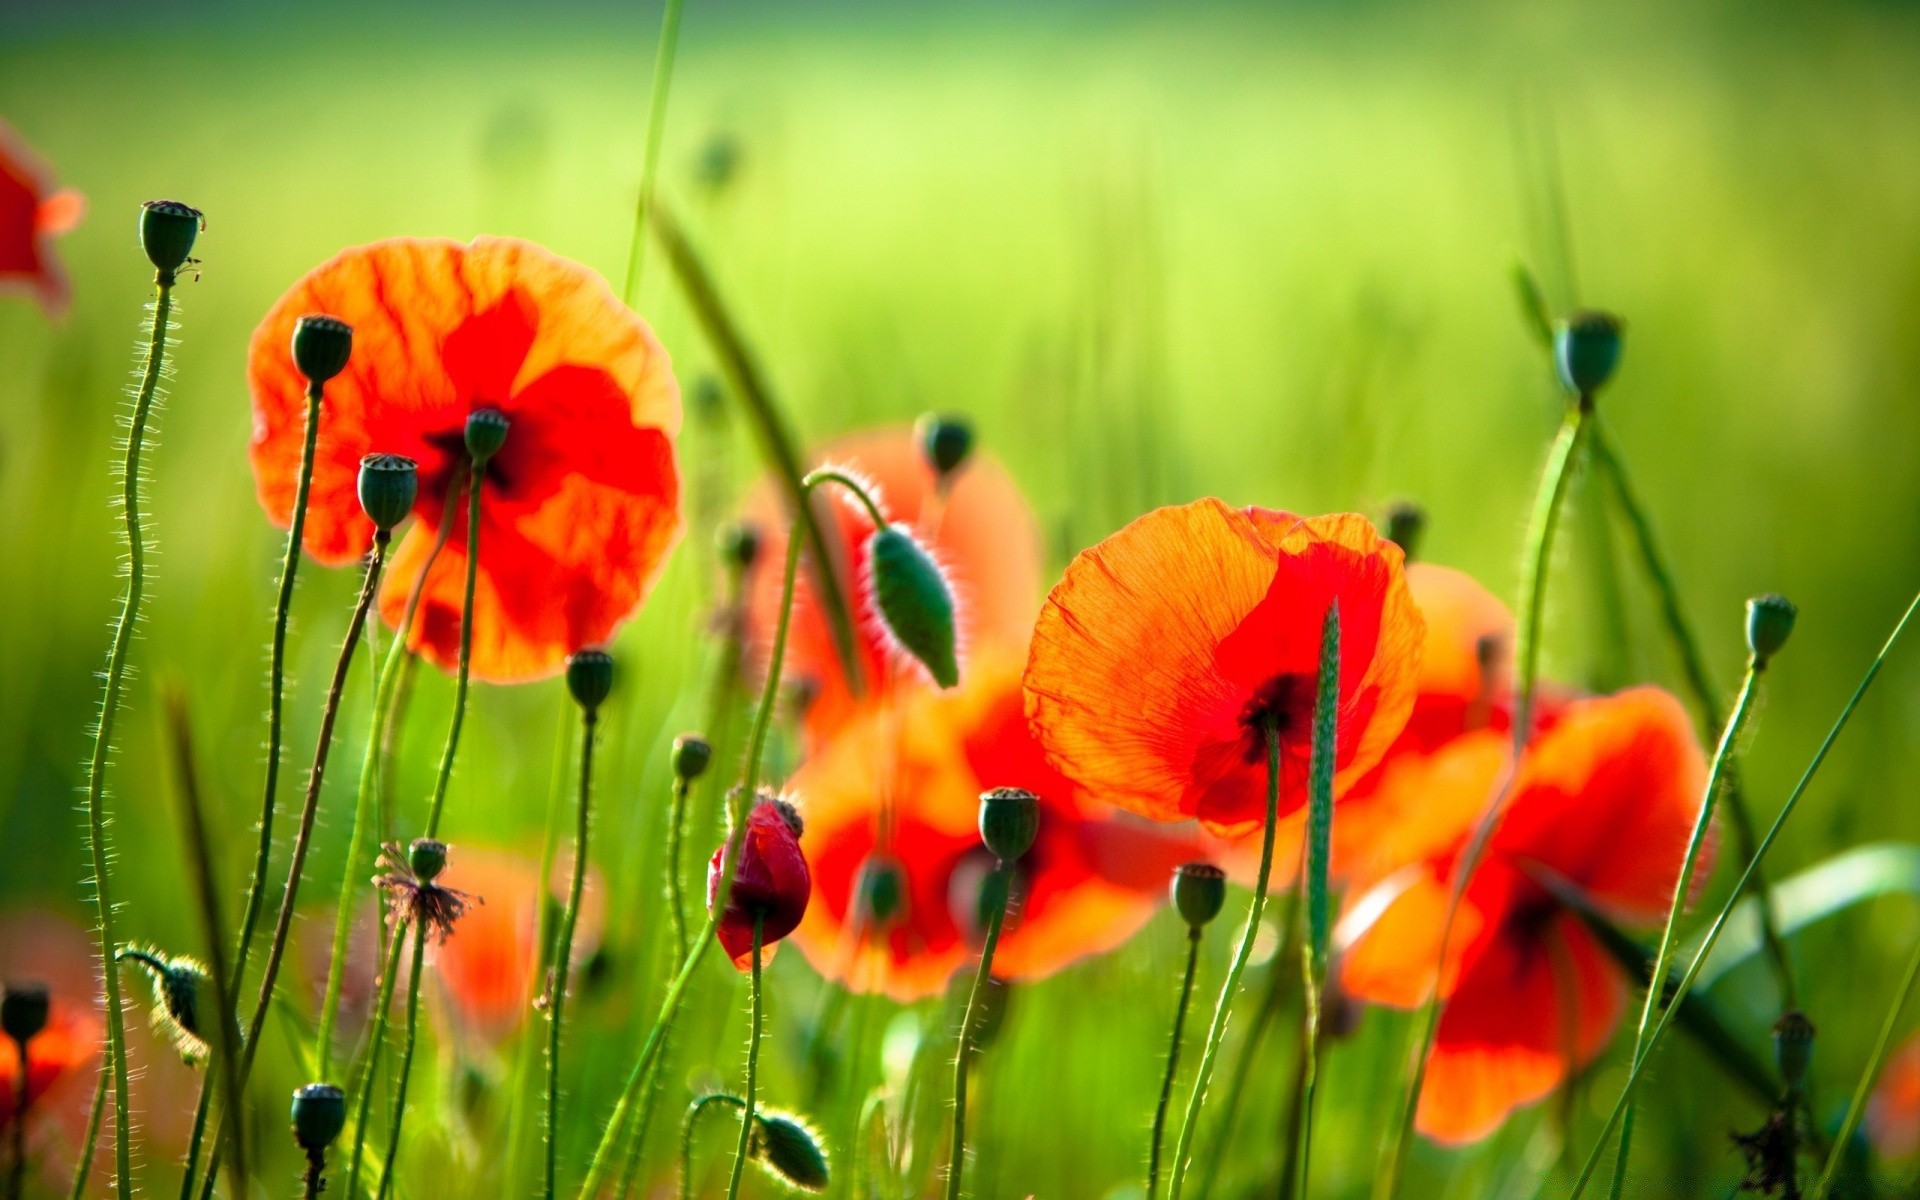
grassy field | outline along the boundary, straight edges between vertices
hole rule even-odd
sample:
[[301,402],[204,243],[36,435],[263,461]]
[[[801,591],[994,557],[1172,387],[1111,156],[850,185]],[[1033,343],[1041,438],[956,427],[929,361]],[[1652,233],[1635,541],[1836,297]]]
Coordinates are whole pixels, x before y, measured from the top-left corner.
[[[798,426],[810,440],[939,409],[966,412],[1034,500],[1055,566],[1149,506],[1207,495],[1315,512],[1417,497],[1433,517],[1426,553],[1514,595],[1524,512],[1557,410],[1549,373],[1517,313],[1508,270],[1521,257],[1540,269],[1556,308],[1599,303],[1628,318],[1627,358],[1603,412],[1655,514],[1721,686],[1735,682],[1744,597],[1777,589],[1801,605],[1801,631],[1773,674],[1744,772],[1754,804],[1770,817],[1920,578],[1920,18],[1898,5],[1538,5],[1057,8],[710,6],[688,5],[663,175]],[[139,201],[174,195],[207,211],[203,277],[181,289],[180,344],[148,488],[159,549],[113,787],[127,936],[176,941],[188,921],[153,688],[171,678],[188,689],[236,898],[257,794],[277,532],[258,511],[247,466],[246,337],[288,283],[342,246],[391,235],[520,234],[620,279],[627,251],[658,10],[344,10],[0,14],[0,115],[89,198],[88,220],[61,244],[77,299],[58,325],[23,300],[0,304],[0,907],[84,917],[78,795],[118,577],[110,462],[148,276],[132,234]],[[1124,950],[1017,993],[1007,1031],[983,1069],[977,1196],[1092,1197],[1136,1183],[1181,939],[1165,914]],[[657,865],[671,737],[698,720],[712,556],[695,535],[617,648],[630,672],[604,741],[599,866],[608,882],[606,958],[570,1036],[621,1050],[575,1058],[569,1103],[604,1112],[663,980]],[[1859,842],[1920,839],[1920,661],[1896,658],[1771,860],[1782,876]],[[1649,594],[1583,478],[1549,600],[1548,674],[1585,687],[1678,679]],[[479,691],[450,804],[449,839],[497,846],[537,840],[546,813],[564,692],[555,683]],[[1819,1038],[1815,1096],[1843,1102],[1919,925],[1908,896],[1855,907],[1793,942]],[[432,1063],[407,1184],[414,1196],[524,1194],[492,1140],[505,1062],[443,1046]],[[1760,1115],[1687,1049],[1668,1055],[1642,1118],[1643,1195],[1726,1195],[1739,1173],[1724,1133]],[[1331,1056],[1317,1193],[1363,1195],[1397,1075],[1407,1020],[1376,1011]],[[303,763],[356,580],[310,566],[303,574],[291,649],[289,762]],[[1533,1110],[1481,1148],[1419,1155],[1413,1195],[1531,1195],[1522,1150],[1547,1115]],[[1280,1154],[1281,1039],[1254,1083],[1215,1195],[1264,1193]],[[746,993],[718,966],[704,977],[672,1079],[736,1074]],[[822,990],[797,953],[776,960],[769,1094],[798,1103],[810,1071],[800,1054]],[[716,415],[690,408],[683,452],[694,476],[731,496],[759,471],[742,424],[723,401]],[[689,387],[714,367],[658,251],[649,253],[640,301]],[[424,675],[397,770],[403,811],[427,793],[452,688]],[[1764,973],[1743,969],[1714,994],[1759,1049],[1773,1004]],[[332,777],[313,878],[339,877],[352,772]],[[938,1006],[879,1011],[891,1057],[945,1036]],[[170,1097],[148,1093],[150,1188],[172,1188]],[[698,176],[716,138],[738,149],[737,173],[718,189]],[[1622,1076],[1619,1046],[1582,1091],[1603,1114]],[[358,674],[341,760],[357,759],[369,705]],[[829,1094],[815,1114],[840,1138],[859,1099]],[[268,1062],[261,1093],[283,1095],[296,1067]],[[564,1152],[583,1159],[599,1129],[579,1122]],[[161,1053],[137,1021],[136,1054]]]

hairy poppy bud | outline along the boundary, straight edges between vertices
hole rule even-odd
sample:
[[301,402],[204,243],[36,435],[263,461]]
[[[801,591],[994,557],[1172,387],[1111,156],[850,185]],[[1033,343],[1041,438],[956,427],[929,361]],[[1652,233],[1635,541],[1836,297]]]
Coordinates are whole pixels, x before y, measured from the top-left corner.
[[353,329],[346,322],[327,315],[310,314],[297,319],[292,338],[292,353],[297,368],[315,385],[323,384],[339,374],[347,365],[352,351]]
[[361,459],[358,479],[358,497],[363,510],[381,533],[388,533],[410,513],[417,497],[418,483],[418,467],[414,460],[399,454],[368,454]]
[[17,1044],[24,1046],[44,1029],[49,1019],[50,999],[48,987],[40,982],[8,981],[0,995],[0,1031]]
[[155,996],[155,1006],[152,1016],[155,1026],[173,1041],[186,1062],[199,1062],[207,1056],[209,1049],[203,1035],[198,1001],[209,979],[206,969],[194,960],[183,956],[169,957],[154,950],[127,946],[116,953],[116,960],[131,959],[147,970],[152,980]]
[[719,551],[724,564],[743,571],[752,567],[757,559],[761,548],[761,538],[757,526],[750,522],[741,521],[722,529],[719,539]]
[[1175,869],[1171,887],[1172,901],[1183,919],[1196,934],[1218,915],[1224,904],[1226,893],[1226,877],[1223,869],[1208,863],[1194,862],[1181,865]]
[[964,417],[928,413],[920,417],[915,426],[915,438],[926,461],[942,481],[958,470],[970,455],[975,437],[971,425]]
[[322,1083],[313,1083],[298,1088],[292,1093],[291,1116],[294,1135],[301,1149],[311,1154],[325,1151],[340,1136],[346,1121],[345,1093],[338,1086]]
[[1419,543],[1426,527],[1427,515],[1423,508],[1410,501],[1397,501],[1388,508],[1385,520],[1384,536],[1399,547],[1408,561],[1412,561],[1417,555]]
[[420,838],[410,843],[408,855],[408,867],[418,883],[431,883],[445,868],[449,850],[445,843],[434,839]]
[[605,650],[589,649],[577,652],[568,658],[566,668],[566,680],[570,694],[586,714],[593,715],[610,694],[614,679],[614,660]]
[[143,203],[139,220],[139,235],[142,248],[157,270],[169,276],[188,261],[198,233],[206,226],[201,211],[179,201],[157,200]]
[[1785,644],[1792,633],[1797,616],[1797,607],[1779,594],[1767,594],[1749,599],[1747,607],[1747,639],[1755,669],[1763,669]]
[[829,1184],[829,1164],[818,1135],[799,1118],[779,1111],[756,1115],[757,1127],[751,1153],[764,1168],[793,1187],[808,1192],[823,1192]]
[[508,434],[510,422],[505,414],[496,409],[487,408],[474,411],[467,418],[464,435],[466,448],[473,462],[483,464],[490,460],[503,446]]
[[869,930],[885,928],[901,910],[906,900],[907,886],[904,868],[896,858],[876,851],[862,863],[855,886],[860,919]]
[[1617,317],[1600,311],[1582,311],[1557,324],[1554,339],[1554,362],[1562,384],[1568,391],[1583,397],[1590,397],[1609,380],[1617,366],[1621,354],[1623,325]]
[[1038,797],[1032,792],[1017,788],[1001,787],[982,793],[978,820],[981,837],[988,850],[1003,862],[1015,862],[1030,849],[1037,835],[1040,819]]
[[803,828],[799,814],[788,801],[764,794],[753,806],[744,824],[744,838],[736,831],[710,858],[708,876],[708,903],[710,912],[718,901],[727,852],[738,837],[733,880],[715,933],[737,967],[750,966],[754,925],[760,920],[762,945],[770,945],[787,936],[799,925],[811,896],[811,875],[799,841]]
[[1804,1081],[1811,1059],[1816,1030],[1809,1018],[1800,1010],[1789,1010],[1780,1017],[1772,1029],[1777,1063],[1783,1081],[1790,1092],[1798,1092]]
[[682,782],[690,783],[702,776],[710,765],[713,752],[711,744],[698,734],[689,733],[676,736],[672,745],[671,764],[674,775]]
[[873,598],[886,630],[899,645],[919,661],[942,688],[952,688],[958,684],[954,597],[945,573],[905,525],[896,522],[875,531],[868,543],[868,575]]

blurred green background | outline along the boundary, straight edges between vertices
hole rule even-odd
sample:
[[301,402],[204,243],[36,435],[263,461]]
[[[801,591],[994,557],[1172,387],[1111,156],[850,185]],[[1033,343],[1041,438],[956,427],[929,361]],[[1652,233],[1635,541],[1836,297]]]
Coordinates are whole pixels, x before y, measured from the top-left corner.
[[[1800,633],[1775,670],[1745,771],[1754,805],[1770,817],[1920,577],[1920,13],[1911,4],[799,5],[689,3],[663,154],[663,180],[808,440],[936,409],[966,412],[1032,496],[1056,566],[1145,507],[1205,495],[1317,511],[1417,497],[1433,517],[1425,553],[1513,594],[1524,514],[1558,401],[1515,307],[1508,271],[1518,256],[1539,268],[1556,308],[1600,304],[1628,318],[1628,355],[1603,411],[1655,515],[1722,686],[1736,681],[1743,598],[1776,589],[1800,603]],[[113,784],[125,935],[194,947],[156,717],[156,680],[187,687],[237,910],[262,759],[266,644],[280,538],[252,501],[243,351],[254,324],[288,283],[343,246],[395,234],[529,236],[620,281],[631,227],[658,7],[9,5],[0,10],[0,116],[89,199],[88,220],[58,245],[76,286],[72,314],[53,325],[24,299],[0,299],[0,907],[83,915],[79,793],[119,574],[110,464],[149,276],[132,234],[139,201],[177,196],[207,211],[203,278],[180,289],[177,371],[150,458],[157,555]],[[976,1195],[1091,1197],[1136,1180],[1172,999],[1180,933],[1166,916],[1122,952],[1020,992],[984,1074]],[[660,986],[657,868],[669,738],[699,720],[712,557],[696,534],[616,649],[629,669],[605,736],[597,859],[609,882],[608,956],[579,1016],[569,1093],[578,1113],[603,1113]],[[1890,665],[1772,860],[1781,875],[1860,841],[1920,838],[1920,649]],[[1581,686],[1679,678],[1634,562],[1583,482],[1549,600],[1548,672]],[[553,773],[561,687],[479,688],[448,811],[451,840],[536,845]],[[1831,1106],[1851,1087],[1919,922],[1897,897],[1856,908],[1794,940],[1819,1039],[1817,1097]],[[1644,1195],[1726,1194],[1740,1172],[1725,1134],[1762,1116],[1684,1047],[1668,1053],[1641,1121]],[[1406,1018],[1375,1012],[1332,1055],[1317,1186],[1328,1197],[1361,1194],[1393,1092]],[[450,1115],[415,1125],[410,1195],[511,1194],[483,1100],[500,1072],[441,1053],[419,1095]],[[355,579],[307,566],[290,647],[288,781],[301,778]],[[1532,1111],[1482,1148],[1420,1154],[1411,1195],[1533,1195]],[[1280,1157],[1279,1098],[1291,1070],[1292,1033],[1271,1039],[1215,1194],[1267,1194]],[[774,966],[769,1096],[799,1104],[818,985],[797,953]],[[745,992],[717,965],[700,991],[672,1078],[736,1075]],[[732,492],[758,469],[726,397],[688,412],[689,475]],[[656,248],[640,295],[689,392],[713,362]],[[451,688],[423,676],[398,774],[403,812],[425,797]],[[319,913],[341,869],[353,770],[335,770],[306,895]],[[1775,1007],[1764,972],[1738,971],[1715,991],[1759,1051]],[[336,762],[357,762],[368,701],[358,672]],[[829,1096],[815,1113],[837,1139],[859,1099]],[[1618,1047],[1582,1094],[1609,1102],[1620,1080]],[[145,1156],[155,1192],[173,1186],[165,1144]],[[284,1059],[261,1072],[262,1097],[295,1081]],[[583,1157],[599,1128],[573,1121],[565,1153]]]

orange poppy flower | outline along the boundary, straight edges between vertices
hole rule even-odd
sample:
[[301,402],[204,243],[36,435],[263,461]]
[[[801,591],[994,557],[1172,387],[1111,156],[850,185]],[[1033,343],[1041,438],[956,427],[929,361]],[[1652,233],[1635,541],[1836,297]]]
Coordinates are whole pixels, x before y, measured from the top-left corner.
[[1865,1115],[1865,1126],[1872,1145],[1881,1156],[1891,1159],[1905,1158],[1920,1150],[1920,1036],[1914,1036],[1904,1043],[1888,1058]]
[[1215,832],[1233,834],[1261,825],[1268,783],[1263,723],[1276,722],[1281,742],[1280,812],[1287,815],[1304,805],[1323,617],[1339,601],[1341,642],[1336,789],[1343,792],[1373,767],[1402,729],[1412,708],[1423,625],[1406,586],[1400,550],[1355,514],[1303,518],[1262,508],[1234,509],[1212,498],[1151,512],[1077,557],[1048,597],[1035,630],[1025,680],[1026,712],[1050,760],[1075,782],[1122,807],[1156,820],[1198,819]]
[[[1447,1001],[1429,1063],[1416,1128],[1440,1142],[1463,1143],[1488,1135],[1514,1109],[1542,1098],[1601,1051],[1620,1017],[1626,981],[1577,916],[1545,884],[1571,884],[1612,919],[1631,925],[1663,921],[1701,800],[1707,767],[1689,718],[1672,695],[1651,687],[1568,703],[1552,727],[1535,737],[1509,790],[1503,817],[1459,908],[1439,982]],[[1362,881],[1340,926],[1342,985],[1352,996],[1402,1008],[1421,1005],[1434,982],[1443,922],[1455,862],[1509,762],[1509,738],[1493,730],[1463,734],[1433,755],[1419,782],[1379,801],[1392,807],[1378,825],[1380,859],[1403,864],[1381,878]],[[1696,882],[1705,880],[1713,857],[1710,843],[1697,866]]]
[[[815,461],[844,467],[874,485],[886,514],[912,528],[945,568],[959,600],[960,646],[1024,643],[1031,629],[1041,587],[1042,553],[1034,517],[1014,481],[990,455],[977,450],[953,479],[944,503],[936,499],[934,478],[909,427],[856,434],[821,447]],[[810,694],[804,723],[810,745],[817,746],[853,716],[856,706],[811,579],[803,571],[798,584],[782,675],[789,681],[804,681]],[[854,586],[864,575],[865,542],[874,529],[870,517],[856,504],[844,503],[830,484],[817,495],[816,512],[843,552],[836,569],[844,594],[855,608],[859,660],[868,691],[882,690],[893,677],[890,644],[865,588]],[[743,516],[762,533],[761,567],[751,578],[746,607],[748,649],[763,669],[778,619],[789,517],[783,497],[771,481],[762,481],[748,497]]]
[[[794,938],[815,969],[859,991],[882,991],[902,1003],[941,993],[950,975],[969,961],[968,935],[976,933],[972,904],[990,861],[976,829],[981,792],[992,786],[1018,785],[1041,797],[1041,823],[1035,845],[1020,862],[1021,882],[993,964],[997,976],[1013,979],[1043,978],[1078,959],[1117,947],[1148,920],[1166,895],[1172,867],[1195,856],[1194,837],[1140,821],[1091,799],[1047,764],[1023,720],[1017,655],[983,651],[958,689],[941,693],[923,685],[899,697],[893,709],[870,705],[789,782],[806,809],[804,848],[813,866],[817,897]],[[857,894],[863,870],[878,854],[890,857],[903,871],[903,908],[879,929],[858,929]]]
[[50,317],[63,314],[71,297],[66,275],[52,253],[52,239],[71,230],[85,213],[85,200],[76,190],[53,190],[48,171],[4,123],[0,123],[0,290],[17,289],[32,293]]
[[[354,327],[352,360],[327,386],[303,543],[313,558],[334,566],[352,561],[369,550],[374,528],[356,501],[358,461],[371,451],[405,455],[420,464],[416,520],[393,554],[380,599],[381,614],[394,626],[439,530],[449,489],[464,484],[468,464],[462,432],[471,411],[497,408],[512,422],[506,444],[486,467],[471,669],[476,678],[505,683],[550,674],[576,649],[605,642],[645,598],[681,528],[675,446],[681,403],[666,353],[645,323],[618,302],[598,275],[524,241],[484,238],[470,244],[400,238],[348,250],[308,274],[275,304],[252,337],[249,366],[254,416],[251,456],[260,501],[275,523],[289,524],[304,436],[305,382],[293,363],[289,344],[296,320],[309,312],[333,315]],[[465,504],[460,504],[449,540],[431,569],[410,644],[444,670],[457,663],[465,569]]]

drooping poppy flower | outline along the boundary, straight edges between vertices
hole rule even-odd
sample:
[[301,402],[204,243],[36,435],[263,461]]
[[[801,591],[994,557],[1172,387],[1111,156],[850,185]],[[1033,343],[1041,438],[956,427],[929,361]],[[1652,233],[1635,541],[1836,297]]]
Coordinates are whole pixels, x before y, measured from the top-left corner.
[[71,297],[68,282],[53,252],[52,239],[73,229],[85,213],[85,200],[78,191],[53,189],[49,172],[8,127],[0,121],[0,290],[17,289],[32,293],[50,317],[63,314]]
[[[1121,944],[1149,919],[1166,895],[1170,871],[1195,853],[1194,835],[1141,820],[1099,803],[1049,766],[1023,720],[1019,656],[1003,651],[978,654],[959,690],[945,693],[922,687],[898,696],[894,707],[868,706],[788,782],[807,809],[806,849],[819,894],[795,938],[814,968],[858,991],[881,991],[902,1003],[937,994],[968,960],[978,933],[977,892],[992,863],[976,826],[982,791],[1014,784],[1041,797],[1041,822],[1035,844],[1019,861],[1015,900],[995,954],[994,974],[1007,979],[1035,979]],[[861,894],[867,871],[897,871],[889,893],[892,911],[877,921]]]
[[[888,517],[909,526],[937,557],[957,593],[960,647],[1023,643],[1030,631],[1041,587],[1042,552],[1035,520],[1016,484],[992,456],[976,450],[952,480],[943,502],[937,495],[935,474],[909,427],[853,435],[822,447],[814,461],[844,467],[875,486]],[[786,681],[803,682],[809,694],[804,725],[811,746],[818,746],[854,714],[857,700],[842,670],[833,637],[808,570],[798,582],[783,671]],[[901,675],[870,597],[859,584],[866,574],[865,545],[874,528],[869,514],[828,485],[815,493],[815,511],[842,553],[835,572],[854,612],[862,677],[868,693],[884,690]],[[778,620],[789,517],[782,495],[770,479],[755,486],[744,507],[744,516],[762,535],[761,567],[753,574],[746,605],[746,631],[752,660],[763,669]]]
[[[1688,716],[1677,700],[1660,689],[1647,687],[1569,703],[1552,726],[1533,740],[1507,793],[1503,815],[1459,908],[1443,965],[1437,961],[1453,869],[1509,763],[1509,738],[1490,729],[1464,734],[1433,755],[1421,786],[1400,791],[1377,833],[1381,860],[1402,863],[1382,878],[1359,881],[1340,928],[1342,985],[1352,996],[1398,1007],[1418,1007],[1438,978],[1445,1003],[1416,1120],[1420,1132],[1446,1144],[1472,1141],[1493,1132],[1513,1109],[1539,1100],[1600,1053],[1621,1015],[1627,982],[1575,913],[1556,897],[1575,887],[1601,912],[1622,925],[1651,925],[1664,919],[1701,801],[1707,765]],[[1711,844],[1696,867],[1696,887],[1711,869]]]
[[1306,517],[1257,508],[1235,509],[1212,498],[1150,512],[1076,558],[1047,599],[1034,634],[1025,680],[1026,712],[1049,759],[1073,781],[1120,806],[1158,821],[1198,818],[1213,831],[1232,835],[1261,825],[1268,787],[1265,728],[1276,728],[1281,751],[1280,814],[1304,805],[1324,615],[1338,601],[1341,633],[1336,791],[1343,792],[1372,768],[1404,727],[1414,694],[1423,623],[1405,584],[1401,551],[1358,514]]
[[1865,1116],[1865,1127],[1870,1141],[1877,1153],[1888,1159],[1906,1158],[1920,1149],[1920,1036],[1913,1036],[1902,1044],[1888,1059],[1870,1100]]
[[[360,458],[372,452],[401,454],[419,463],[415,523],[393,553],[380,599],[381,614],[394,626],[442,525],[450,488],[463,487],[469,469],[463,434],[469,413],[494,408],[511,422],[505,445],[485,468],[471,669],[476,678],[505,683],[550,674],[576,649],[606,642],[646,596],[682,526],[674,445],[681,402],[665,351],[646,324],[619,303],[598,275],[524,241],[485,238],[472,242],[397,239],[351,249],[308,274],[274,305],[253,336],[249,366],[254,416],[251,456],[260,502],[277,524],[290,521],[304,434],[305,385],[289,351],[294,324],[304,314],[324,312],[353,326],[353,353],[346,369],[327,384],[304,541],[308,553],[327,565],[349,563],[369,550],[374,530],[355,497]],[[456,664],[465,575],[466,505],[453,508],[451,534],[430,571],[410,644],[445,670]]]
[[[747,970],[751,965],[755,922],[760,921],[763,961],[773,945],[794,931],[802,921],[811,897],[811,874],[800,840],[804,824],[794,805],[776,796],[756,799],[745,822],[745,836],[736,855],[732,884],[715,935],[738,969]],[[728,842],[723,842],[710,858],[708,876],[708,910],[717,904]]]

